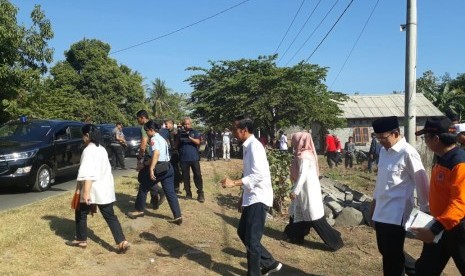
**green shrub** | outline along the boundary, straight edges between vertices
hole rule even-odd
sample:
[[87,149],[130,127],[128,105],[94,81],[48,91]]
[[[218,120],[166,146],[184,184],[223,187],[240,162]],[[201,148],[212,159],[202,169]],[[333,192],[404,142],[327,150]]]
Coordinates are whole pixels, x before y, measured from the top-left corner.
[[290,166],[292,158],[292,154],[275,149],[269,149],[267,152],[268,161],[270,166],[270,170],[274,196],[273,208],[277,211],[281,213],[284,209],[284,205],[285,199],[288,195],[291,188],[292,184],[290,180]]

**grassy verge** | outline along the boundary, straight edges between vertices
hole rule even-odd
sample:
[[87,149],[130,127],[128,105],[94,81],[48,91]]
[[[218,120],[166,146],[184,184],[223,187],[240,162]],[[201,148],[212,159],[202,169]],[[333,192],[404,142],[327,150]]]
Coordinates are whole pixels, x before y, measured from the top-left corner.
[[[235,232],[240,216],[236,208],[239,189],[222,189],[217,182],[226,175],[236,178],[241,172],[241,160],[201,162],[207,201],[203,205],[194,200],[179,199],[185,222],[180,226],[166,222],[172,215],[166,202],[156,211],[148,209],[145,217],[131,220],[124,216],[125,212],[133,209],[137,186],[135,175],[116,179],[117,200],[115,210],[127,238],[133,245],[128,253],[121,255],[117,254],[112,236],[100,213],[88,218],[88,249],[69,248],[63,242],[74,237],[74,213],[70,208],[71,192],[51,198],[23,207],[0,213],[0,243],[2,247],[0,254],[0,275],[149,275],[246,275],[246,258],[245,249]],[[284,241],[282,233],[287,220],[285,215],[276,217],[267,221],[265,233],[262,242],[276,258],[284,264],[283,270],[275,275],[381,275],[381,259],[377,249],[373,230],[365,226],[338,229],[342,234],[346,246],[337,252],[330,252],[313,230],[301,247]],[[409,241],[407,246],[410,251],[418,254],[421,247],[420,243]],[[347,178],[341,177],[341,182]]]

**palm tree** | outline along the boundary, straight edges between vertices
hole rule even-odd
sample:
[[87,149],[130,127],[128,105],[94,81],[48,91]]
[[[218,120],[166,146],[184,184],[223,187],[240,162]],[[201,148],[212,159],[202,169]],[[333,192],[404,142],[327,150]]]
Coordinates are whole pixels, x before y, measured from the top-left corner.
[[158,78],[156,78],[155,81],[152,81],[152,88],[149,88],[149,93],[150,95],[148,99],[152,108],[152,113],[155,118],[159,118],[171,111],[168,103],[169,93],[169,89],[166,87],[165,82]]

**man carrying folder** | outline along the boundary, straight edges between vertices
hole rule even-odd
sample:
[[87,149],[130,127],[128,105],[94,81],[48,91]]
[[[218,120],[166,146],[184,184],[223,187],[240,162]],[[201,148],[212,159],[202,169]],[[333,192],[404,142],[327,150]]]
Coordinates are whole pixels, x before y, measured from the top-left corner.
[[[435,218],[436,222],[430,228],[411,228],[411,230],[416,236],[416,238],[424,242],[422,253],[415,266],[416,275],[440,275],[451,256],[462,275],[465,275],[465,224],[464,220],[465,216],[465,152],[456,146],[456,130],[449,119],[445,118],[438,119],[430,118],[426,121],[424,129],[416,132],[417,136],[424,135],[425,144],[438,156],[437,161],[432,170],[430,184],[429,202],[431,215]],[[434,237],[442,231],[444,231],[441,238],[438,243],[433,243]]]

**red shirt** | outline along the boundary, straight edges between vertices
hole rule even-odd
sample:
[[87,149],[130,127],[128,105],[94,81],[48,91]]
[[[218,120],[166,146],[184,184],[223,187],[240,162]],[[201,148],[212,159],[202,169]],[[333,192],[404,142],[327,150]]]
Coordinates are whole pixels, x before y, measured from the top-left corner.
[[332,135],[328,134],[326,137],[326,151],[329,152],[335,152],[336,150],[336,146],[334,138]]

